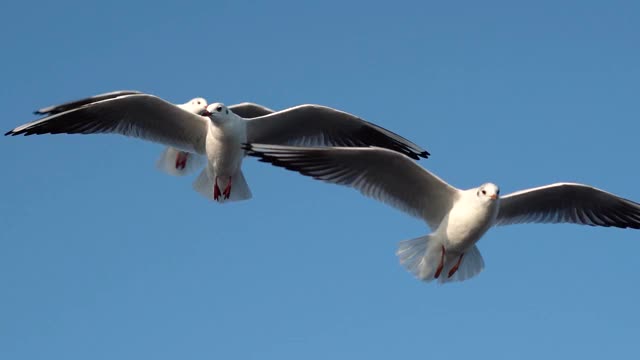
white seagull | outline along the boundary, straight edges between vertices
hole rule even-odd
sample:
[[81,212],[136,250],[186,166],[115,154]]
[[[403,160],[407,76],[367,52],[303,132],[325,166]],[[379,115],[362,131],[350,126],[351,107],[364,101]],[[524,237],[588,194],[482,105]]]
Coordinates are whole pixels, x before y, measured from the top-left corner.
[[516,192],[501,197],[498,185],[486,183],[476,188],[465,190],[458,189],[448,184],[407,157],[399,153],[379,148],[309,148],[256,144],[246,144],[247,155],[258,157],[262,161],[331,183],[353,187],[363,194],[388,204],[425,221],[433,233],[418,238],[401,242],[397,252],[400,261],[410,272],[423,281],[437,280],[441,283],[466,280],[480,273],[484,266],[484,261],[475,243],[493,226],[521,223],[569,223],[596,226],[640,229],[640,204],[587,185],[572,183],[558,183]]
[[35,121],[19,126],[4,135],[62,134],[78,134],[115,133],[160,143],[191,153],[206,155],[208,164],[195,181],[194,188],[202,194],[220,202],[249,199],[252,195],[241,171],[241,164],[244,153],[240,144],[246,142],[306,145],[349,146],[376,146],[394,150],[416,159],[428,157],[429,153],[415,144],[400,136],[348,113],[318,105],[301,105],[248,120],[235,114],[222,103],[209,104],[200,116],[152,95],[128,91],[125,95],[107,96],[103,100],[88,102],[76,107],[66,105],[57,112]]
[[[206,162],[206,158],[201,155],[180,150],[170,146],[164,150],[156,163],[156,167],[160,170],[168,174],[176,176],[183,176],[191,173],[202,167]],[[112,99],[126,95],[139,94],[142,92],[129,90],[121,90],[98,95],[57,105],[50,106],[34,111],[34,114],[50,116],[77,108],[100,101]],[[238,115],[244,118],[251,118],[266,115],[274,112],[274,111],[261,105],[248,102],[230,105],[229,109]],[[191,100],[183,104],[174,104],[178,107],[194,114],[201,115],[204,113],[208,104],[204,98],[198,97]]]

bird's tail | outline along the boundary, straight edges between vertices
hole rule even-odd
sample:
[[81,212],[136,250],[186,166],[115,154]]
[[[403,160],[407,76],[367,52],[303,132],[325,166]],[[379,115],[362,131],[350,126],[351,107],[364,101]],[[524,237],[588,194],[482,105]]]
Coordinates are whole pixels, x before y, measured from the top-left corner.
[[[230,193],[230,197],[226,200],[222,195],[219,199],[219,202],[226,202],[246,200],[251,198],[252,194],[241,170],[239,170],[232,178],[232,184]],[[214,200],[214,180],[210,178],[206,169],[204,169],[196,179],[193,184],[193,188],[202,195],[210,199]],[[218,185],[222,191],[227,186],[228,179],[219,178]]]
[[243,174],[242,170],[238,170],[238,172],[233,176],[232,183],[232,189],[230,194],[230,198],[226,201],[238,201],[250,199],[253,196],[250,189]]
[[174,176],[183,176],[194,172],[205,164],[206,160],[204,156],[197,154],[181,151],[172,147],[167,147],[161,155],[156,163],[156,167],[161,171]]
[[436,275],[441,263],[443,264],[439,274],[438,281],[441,283],[466,280],[480,273],[484,267],[484,262],[478,248],[474,245],[468,250],[464,254],[457,270],[449,277],[450,270],[456,265],[460,257],[460,253],[447,253],[445,249],[444,262],[442,257],[444,244],[439,241],[432,235],[427,235],[421,237],[400,242],[398,249],[396,253],[402,265],[419,279],[428,282],[436,279]]

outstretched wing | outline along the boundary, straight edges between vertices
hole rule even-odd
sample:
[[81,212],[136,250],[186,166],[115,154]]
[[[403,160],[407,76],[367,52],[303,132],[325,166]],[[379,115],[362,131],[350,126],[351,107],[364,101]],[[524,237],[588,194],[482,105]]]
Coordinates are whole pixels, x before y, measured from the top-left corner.
[[584,225],[640,229],[640,204],[634,202],[590,186],[576,183],[557,183],[549,185],[517,192],[501,197],[499,213],[496,221],[496,225],[503,225],[521,223],[571,223]]
[[229,106],[229,109],[234,113],[243,118],[247,119],[264,116],[275,112],[271,109],[258,104],[247,102],[236,104]]
[[358,190],[363,194],[388,204],[426,221],[432,229],[436,228],[449,211],[458,195],[458,190],[443,181],[420,166],[408,157],[392,150],[373,147],[367,148],[334,147],[318,148],[311,148],[258,144],[245,144],[248,156],[258,157],[262,161],[297,172],[303,175],[334,184],[349,186]]
[[424,149],[397,134],[371,123],[351,114],[320,105],[301,105],[264,116],[249,120],[247,126],[247,142],[286,145],[359,147],[374,146],[393,150],[417,160],[421,157],[427,158],[430,154]]
[[112,99],[120,96],[136,94],[142,94],[140,91],[119,90],[90,97],[61,104],[59,105],[54,105],[50,106],[34,111],[34,114],[39,115],[52,115],[67,111],[76,108],[80,107],[84,105],[103,100]]
[[207,130],[207,123],[205,118],[191,113],[153,95],[138,93],[120,96],[86,104],[66,111],[47,116],[39,120],[22,125],[6,133],[5,135],[61,134],[59,133],[78,134],[113,133],[135,137],[172,146],[189,152],[204,153]]

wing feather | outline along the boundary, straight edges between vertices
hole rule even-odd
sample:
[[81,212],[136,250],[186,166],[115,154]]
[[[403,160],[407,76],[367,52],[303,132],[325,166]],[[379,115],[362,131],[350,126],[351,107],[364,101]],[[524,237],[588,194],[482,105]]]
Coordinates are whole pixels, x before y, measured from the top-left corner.
[[259,144],[246,144],[247,155],[257,157],[260,161],[270,163],[322,181],[355,188],[365,195],[390,205],[426,221],[432,229],[436,228],[449,211],[458,195],[459,191],[421,167],[407,156],[391,150],[373,147],[365,148],[337,147],[312,148]]
[[247,140],[251,143],[263,143],[284,145],[360,147],[373,146],[385,148],[399,152],[414,159],[427,158],[429,153],[417,145],[394,133],[351,114],[327,107],[318,105],[302,105],[248,120],[247,128]]
[[521,191],[501,197],[499,213],[495,224],[500,225],[535,222],[540,223],[570,223],[594,226],[629,228],[640,229],[640,204],[588,185],[572,183],[559,183]]
[[33,112],[37,115],[52,115],[67,111],[76,108],[92,103],[104,100],[111,99],[121,96],[127,95],[138,94],[143,94],[138,91],[122,90],[118,90],[120,91],[115,91],[81,99],[72,101],[58,105],[54,105],[39,109]]
[[143,139],[175,147],[185,151],[204,154],[207,129],[206,118],[193,114],[153,95],[135,93],[127,95],[123,95],[89,103],[61,112],[55,113],[38,120],[20,126],[4,134],[14,136],[18,135],[51,134],[83,134],[114,133]]

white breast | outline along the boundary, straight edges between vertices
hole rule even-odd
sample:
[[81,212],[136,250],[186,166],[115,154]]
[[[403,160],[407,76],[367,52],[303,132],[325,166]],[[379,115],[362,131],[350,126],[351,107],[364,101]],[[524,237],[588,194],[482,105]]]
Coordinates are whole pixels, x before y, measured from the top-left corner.
[[212,124],[209,127],[206,146],[208,159],[213,172],[215,176],[233,176],[240,167],[244,153],[242,147],[242,143],[246,142],[246,125],[244,121],[232,121],[226,122],[217,126]]
[[499,204],[499,200],[491,201],[483,201],[477,197],[476,189],[463,191],[460,197],[453,206],[451,210],[436,231],[437,235],[442,237],[449,250],[458,252],[463,252],[477,242],[491,226],[497,215]]

